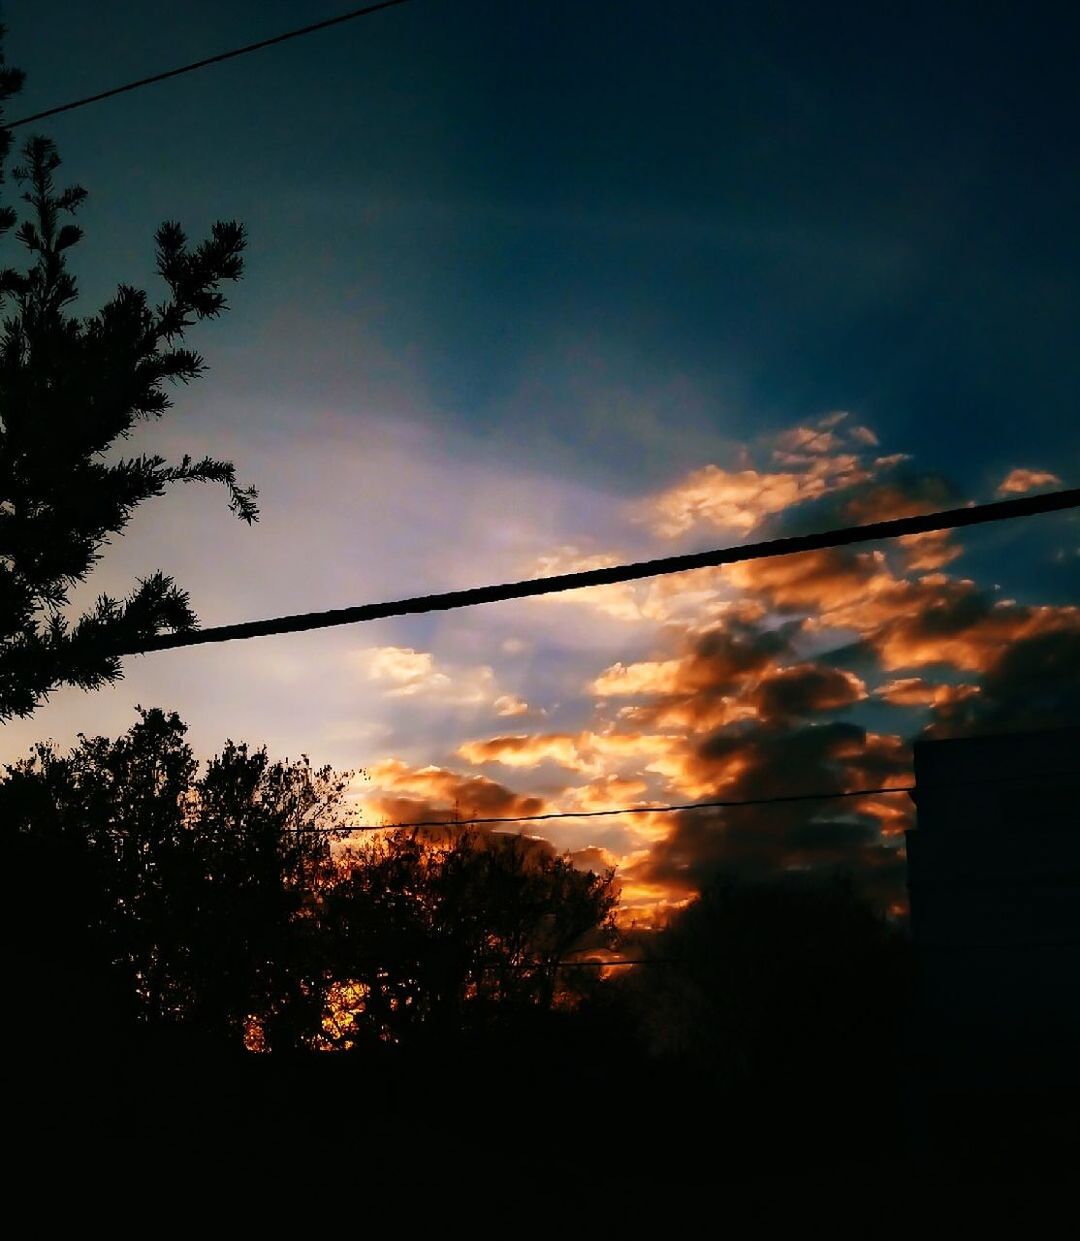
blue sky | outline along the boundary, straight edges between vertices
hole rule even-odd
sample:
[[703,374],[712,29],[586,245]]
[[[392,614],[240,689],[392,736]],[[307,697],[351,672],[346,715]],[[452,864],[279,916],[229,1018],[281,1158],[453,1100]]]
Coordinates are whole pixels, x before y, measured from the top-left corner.
[[[1071,413],[1079,375],[1070,330],[1077,311],[1075,32],[1051,21],[1052,6],[918,5],[868,14],[864,5],[560,3],[415,3],[49,122],[73,176],[92,190],[82,271],[87,294],[100,295],[119,277],[148,279],[149,236],[158,219],[177,216],[194,231],[218,215],[244,219],[252,235],[248,278],[229,319],[207,334],[216,392],[330,401],[402,369],[446,425],[498,452],[518,452],[630,491],[695,463],[701,450],[825,409],[854,407],[970,487],[1028,455],[1076,467],[1080,436]],[[6,6],[11,56],[28,70],[27,110],[341,11],[339,5],[272,3]]]
[[[905,492],[988,500],[1013,468],[1045,471],[1074,486],[1080,476],[1077,323],[1077,18],[1052,5],[658,4],[418,0],[401,8],[58,118],[42,127],[58,141],[68,175],[91,191],[76,266],[90,308],[120,280],[152,285],[152,231],[176,217],[196,236],[219,216],[243,219],[250,233],[247,273],[225,318],[199,330],[210,371],[138,445],[230,456],[262,491],[263,523],[243,530],[213,493],[175,495],[140,514],[91,587],[120,590],[135,572],[173,571],[207,624],[476,584],[590,556],[640,555],[673,545],[641,512],[703,469],[779,471],[780,436],[842,410],[906,464],[876,467],[851,489],[902,477]],[[229,734],[348,766],[400,760],[451,769],[462,743],[510,725],[536,734],[600,729],[588,686],[611,665],[677,657],[679,623],[666,613],[629,626],[598,607],[519,606],[137,661],[121,686],[93,697],[64,692],[30,721],[6,726],[8,758],[38,736],[126,728],[135,702],[179,708],[204,753]],[[336,3],[73,4],[5,4],[9,59],[29,73],[17,116],[341,11]],[[1022,605],[1066,606],[1080,597],[1075,521],[1062,517],[971,536],[947,569]],[[757,513],[763,526],[836,518],[827,498],[802,496],[790,508]],[[746,529],[697,519],[677,535],[679,548],[734,542]],[[531,791],[559,795],[558,771],[530,770]],[[373,650],[412,651],[420,663],[371,663]],[[500,698],[526,701],[535,715],[497,716]],[[677,794],[654,773],[649,794]]]

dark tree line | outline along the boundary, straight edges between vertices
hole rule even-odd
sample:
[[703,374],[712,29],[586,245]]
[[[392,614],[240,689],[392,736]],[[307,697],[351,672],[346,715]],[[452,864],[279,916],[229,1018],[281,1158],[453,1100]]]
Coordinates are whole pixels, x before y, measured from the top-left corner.
[[[0,780],[0,815],[8,946],[17,949],[24,994],[16,1007],[28,1032],[46,1010],[53,1036],[77,1044],[95,1019],[104,1034],[186,1030],[213,1046],[285,1052],[428,1044],[512,1022],[522,1014],[571,1006],[594,993],[597,970],[565,968],[579,949],[614,945],[615,876],[582,871],[544,842],[529,837],[460,829],[351,835],[347,777],[230,742],[201,770],[177,715],[151,709],[119,739],[84,738],[66,755],[43,743]],[[666,927],[625,950],[659,963],[631,973],[615,986],[655,1055],[691,1061],[734,1086],[874,1054],[900,966],[898,938],[846,881],[791,876],[764,885],[719,878]],[[76,1008],[58,999],[80,990],[90,992]]]
[[[9,945],[18,945],[22,995],[15,1005],[29,1029],[44,1011],[53,1011],[50,1039],[78,1045],[88,1021],[98,1023],[95,1038],[185,1031],[207,1045],[282,1051],[432,1041],[531,1007],[552,1008],[559,998],[558,961],[582,939],[602,936],[616,898],[612,876],[580,872],[548,847],[523,837],[461,832],[444,839],[404,831],[347,847],[346,779],[302,762],[271,762],[265,751],[230,743],[200,772],[179,717],[152,709],[120,739],[85,738],[66,756],[46,744],[9,770],[0,787],[0,815]],[[81,992],[77,1014],[59,997]]]
[[[24,1123],[48,1125],[57,1113],[128,1139],[229,1141],[235,1131],[258,1143],[310,1125],[322,1132],[339,1109],[357,1118],[347,1142],[411,1141],[418,1127],[447,1141],[499,1131],[572,1136],[602,1123],[613,1130],[693,1114],[733,1160],[800,1159],[824,1124],[834,1142],[853,1142],[896,1088],[906,963],[903,941],[845,882],[792,878],[749,884],[720,878],[660,930],[618,932],[615,876],[578,870],[542,840],[460,829],[350,834],[347,777],[230,742],[206,765],[197,764],[179,717],[151,709],[119,739],[83,738],[68,754],[42,744],[0,778],[0,849],[8,1063],[24,1092]],[[654,964],[609,971],[572,964],[584,950],[605,947]]]

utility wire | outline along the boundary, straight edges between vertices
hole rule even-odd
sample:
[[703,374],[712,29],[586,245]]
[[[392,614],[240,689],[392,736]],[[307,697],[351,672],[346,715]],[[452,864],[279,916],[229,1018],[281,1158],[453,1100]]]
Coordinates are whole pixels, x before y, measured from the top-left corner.
[[560,593],[585,587],[607,585],[752,560],[970,526],[1080,507],[1080,487],[1049,493],[808,534],[778,538],[732,547],[502,584],[398,600],[159,635],[114,653],[122,656],[162,650],[312,630],[379,619],[436,612],[494,602]]
[[13,129],[175,77],[344,23],[405,3],[408,0],[382,0],[382,2],[369,5],[325,20],[141,79],[32,114],[14,121],[0,124],[0,128]]
[[[576,818],[606,817],[627,814],[666,813],[707,809],[722,809],[906,793],[910,794],[976,785],[980,787],[1024,783],[1033,778],[1028,775],[998,777],[985,777],[978,781],[967,780],[925,782],[921,784],[892,785],[841,791],[803,793],[744,799],[724,799],[655,806],[629,806],[587,811],[561,811],[519,816],[494,816],[322,827],[310,825],[289,830],[348,834],[357,832],[436,827],[488,826]],[[1037,777],[1044,782],[1080,776],[1080,770],[1065,769],[1040,772]]]
[[341,831],[353,832],[419,828],[455,827],[525,823],[574,818],[585,819],[630,814],[663,813],[765,805],[914,792],[916,785],[903,785],[860,789],[836,792],[819,792],[733,800],[714,800],[681,804],[667,804],[659,806],[636,806],[587,811],[564,811],[518,816],[502,816],[462,818],[447,820],[423,820],[382,824],[363,824],[350,827],[302,829],[330,832]]

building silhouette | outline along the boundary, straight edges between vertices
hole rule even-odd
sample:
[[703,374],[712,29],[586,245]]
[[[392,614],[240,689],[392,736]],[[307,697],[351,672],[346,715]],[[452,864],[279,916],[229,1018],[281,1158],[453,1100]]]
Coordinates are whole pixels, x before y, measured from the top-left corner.
[[932,1142],[950,1141],[960,1133],[985,1154],[990,1147],[1010,1158],[1025,1150],[1053,1146],[1062,1127],[1076,1120],[1080,1081],[1080,727],[1051,731],[918,742],[915,746],[917,825],[907,836],[911,926],[916,968],[911,1030],[912,1064]]

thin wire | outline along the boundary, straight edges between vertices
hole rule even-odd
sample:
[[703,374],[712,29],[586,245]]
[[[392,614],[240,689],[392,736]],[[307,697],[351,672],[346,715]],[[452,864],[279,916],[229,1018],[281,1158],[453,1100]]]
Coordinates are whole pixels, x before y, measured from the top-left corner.
[[913,792],[915,785],[869,788],[836,792],[807,793],[735,800],[717,800],[657,806],[637,806],[588,811],[564,811],[518,816],[478,817],[449,820],[424,820],[383,824],[364,824],[352,827],[298,829],[330,832],[341,831],[353,832],[436,827],[455,827],[536,822],[572,818],[594,818],[627,814],[668,813],[709,809],[730,808]]
[[116,655],[146,654],[155,651],[312,630],[379,619],[444,611],[487,603],[553,594],[587,587],[612,584],[760,559],[975,525],[1080,507],[1080,489],[1074,488],[1049,493],[808,534],[771,539],[733,547],[502,584],[384,602],[154,636],[136,645],[115,650]]
[[[1028,782],[1032,777],[1028,775],[1013,775],[1000,777],[987,777],[977,781],[936,781],[919,784],[895,785],[840,791],[804,793],[745,799],[724,799],[655,806],[630,806],[587,811],[556,811],[532,815],[479,817],[323,827],[313,824],[288,830],[294,831],[350,834],[358,832],[437,827],[455,827],[510,824],[578,818],[606,817],[627,814],[666,813],[707,809],[719,809],[905,793],[909,794],[976,785],[983,787]],[[1070,769],[1040,772],[1038,778],[1044,781],[1079,776],[1080,772]]]
[[32,114],[14,121],[0,124],[0,128],[12,129],[66,112],[215,64],[372,14],[407,2],[407,0],[384,0],[373,4],[300,28],[166,71]]

